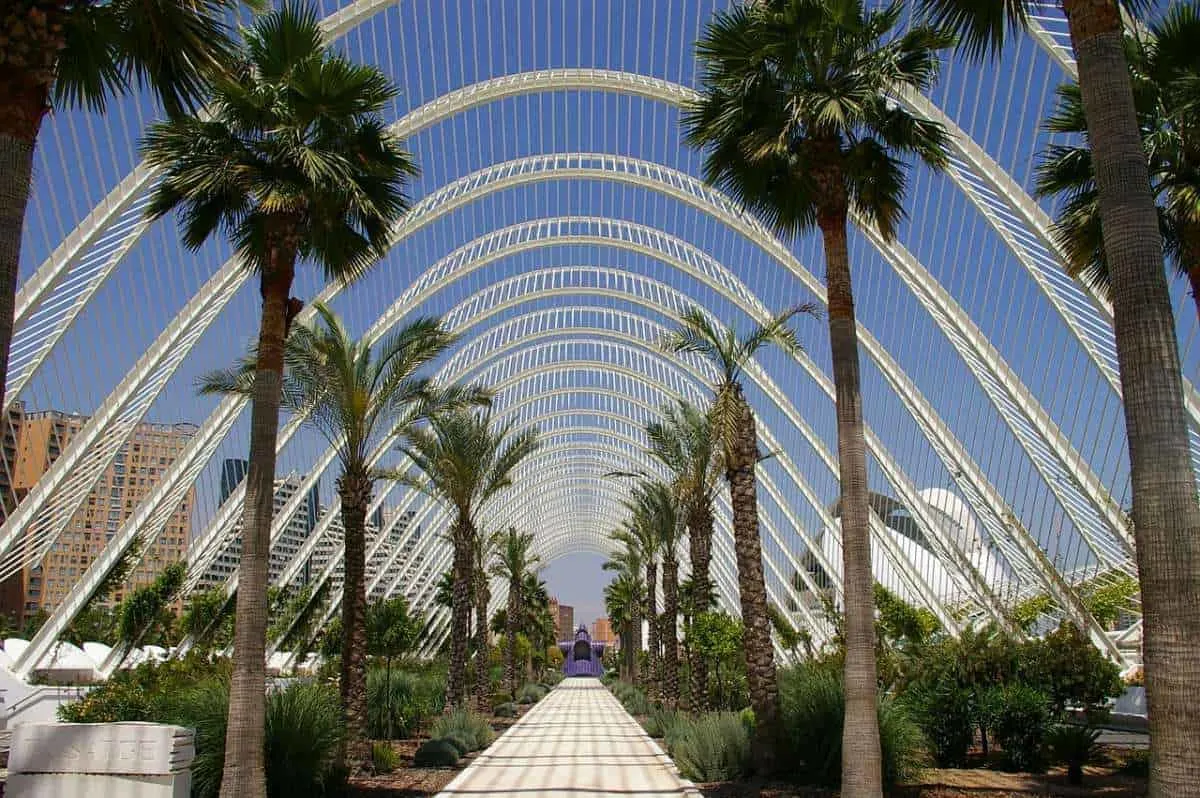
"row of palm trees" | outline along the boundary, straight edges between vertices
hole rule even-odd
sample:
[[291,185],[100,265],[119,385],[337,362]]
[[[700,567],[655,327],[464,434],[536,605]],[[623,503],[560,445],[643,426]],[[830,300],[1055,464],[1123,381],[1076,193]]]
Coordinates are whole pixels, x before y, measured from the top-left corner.
[[[881,796],[865,449],[855,312],[846,231],[850,212],[890,240],[903,216],[908,169],[915,158],[938,170],[947,166],[947,133],[939,124],[908,111],[894,99],[899,91],[925,92],[936,82],[942,51],[954,46],[974,60],[996,57],[1010,34],[1026,25],[1036,3],[965,0],[916,0],[915,21],[902,32],[896,29],[906,9],[897,1],[868,13],[862,0],[756,0],[717,13],[698,42],[700,97],[684,115],[687,142],[704,151],[704,174],[784,237],[819,229],[825,249],[829,335],[835,385],[841,494],[846,655],[843,795]],[[1200,688],[1200,603],[1200,514],[1189,447],[1175,324],[1164,268],[1163,230],[1181,268],[1190,274],[1200,208],[1196,163],[1200,84],[1195,56],[1195,8],[1173,12],[1141,49],[1134,45],[1132,82],[1122,13],[1142,11],[1144,4],[1104,0],[1058,0],[1067,18],[1080,85],[1063,92],[1064,105],[1051,127],[1085,134],[1086,148],[1051,150],[1043,167],[1041,189],[1069,197],[1057,229],[1078,272],[1105,276],[1112,303],[1130,457],[1133,519],[1142,594],[1147,688],[1153,740],[1152,795],[1200,795],[1200,758],[1193,743],[1200,734],[1200,716],[1190,706]],[[747,443],[741,462],[749,463],[752,450]],[[747,637],[758,618],[747,617]]]
[[[661,343],[667,351],[706,359],[716,375],[711,403],[703,411],[681,401],[664,409],[661,417],[647,425],[649,454],[663,466],[667,482],[644,474],[619,474],[637,479],[626,503],[629,518],[611,535],[616,547],[604,568],[618,572],[605,591],[606,607],[624,641],[628,676],[636,680],[642,618],[648,622],[648,685],[671,706],[680,701],[677,621],[680,611],[678,544],[685,535],[689,543],[690,575],[686,601],[692,612],[707,610],[713,600],[710,566],[715,501],[723,477],[729,491],[748,687],[756,720],[754,753],[763,772],[772,771],[778,720],[778,693],[758,520],[756,467],[763,456],[758,447],[755,416],[742,388],[743,370],[761,348],[772,343],[792,355],[801,348],[790,324],[795,316],[814,312],[810,306],[797,306],[740,336],[733,327],[720,328],[698,307],[684,311],[678,327]],[[690,658],[689,706],[700,711],[706,707],[707,673],[701,658]],[[660,616],[656,606],[658,564],[662,563],[664,610]]]

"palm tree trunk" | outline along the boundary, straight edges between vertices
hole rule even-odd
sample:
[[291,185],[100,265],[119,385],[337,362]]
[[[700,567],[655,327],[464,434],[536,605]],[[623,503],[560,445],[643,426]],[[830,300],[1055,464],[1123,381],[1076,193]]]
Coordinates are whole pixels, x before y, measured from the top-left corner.
[[1190,455],[1175,326],[1166,279],[1157,216],[1123,48],[1123,24],[1114,0],[1062,0],[1075,53],[1097,184],[1105,254],[1110,266],[1116,340],[1129,447],[1134,526],[1142,599],[1147,700],[1152,745],[1151,796],[1200,796],[1200,716],[1193,705],[1200,692],[1200,533],[1200,513]]
[[663,568],[664,610],[661,630],[663,653],[664,677],[664,698],[669,708],[676,708],[679,700],[679,663],[676,621],[678,610],[678,564],[673,555],[664,557]]
[[475,643],[476,647],[475,662],[475,700],[476,710],[482,713],[490,712],[490,689],[488,645],[488,604],[490,600],[490,594],[486,573],[477,572],[478,583],[476,593],[476,630]]
[[343,635],[340,687],[341,700],[345,726],[341,753],[342,763],[352,774],[371,759],[367,733],[366,658],[365,520],[371,497],[372,483],[364,474],[345,473],[338,482],[344,528],[344,583],[342,607]]
[[878,726],[873,583],[870,552],[868,491],[865,442],[862,416],[857,335],[846,233],[845,205],[822,214],[819,221],[823,235],[826,261],[830,337],[836,400],[840,481],[840,516],[842,541],[846,655],[844,669],[846,707],[843,740],[843,791],[846,796],[882,796],[882,764]]
[[520,581],[513,578],[510,582],[506,616],[506,637],[507,647],[505,661],[505,682],[511,695],[515,698],[517,690],[516,659],[516,648],[518,624],[518,614],[520,610]]
[[268,267],[261,280],[262,307],[251,413],[250,448],[242,526],[242,547],[236,604],[234,652],[221,798],[264,798],[266,791],[264,761],[265,691],[266,687],[265,650],[268,615],[267,591],[270,532],[274,508],[274,482],[284,346],[290,292],[297,248],[293,235],[277,232],[269,235]]
[[[693,610],[696,614],[707,611],[712,592],[710,577],[711,547],[713,528],[713,517],[711,507],[706,503],[694,509],[688,521],[689,544],[692,570],[693,600]],[[708,710],[708,662],[693,649],[689,647],[689,682],[691,707],[694,711],[703,712]]]
[[[64,45],[60,3],[17,6],[11,12],[0,12],[0,30],[5,31],[4,51],[0,58],[0,133],[0,408],[3,408],[13,329],[23,224],[31,191],[33,156],[42,121],[49,110],[49,99],[57,58]],[[8,501],[11,497],[0,497],[0,501]]]
[[646,604],[646,615],[648,623],[647,632],[648,636],[647,645],[648,654],[647,663],[647,690],[648,696],[652,701],[659,696],[661,689],[661,677],[660,660],[658,647],[659,643],[657,611],[657,564],[654,560],[650,560],[645,567],[645,573],[647,589]]
[[636,611],[632,611],[631,616],[630,643],[629,650],[629,681],[635,684],[639,683],[640,673],[639,660],[642,644],[642,620]]
[[451,663],[447,686],[447,711],[466,706],[466,669],[471,609],[471,582],[473,578],[474,558],[471,543],[472,531],[466,520],[460,519],[453,534],[454,555],[451,618]]
[[754,755],[760,775],[769,775],[774,771],[776,738],[778,733],[778,694],[762,561],[762,552],[758,519],[755,468],[759,458],[755,420],[751,409],[742,395],[740,386],[735,386],[738,419],[737,436],[726,473],[730,488],[740,600],[743,625],[743,641],[749,696],[756,717]]

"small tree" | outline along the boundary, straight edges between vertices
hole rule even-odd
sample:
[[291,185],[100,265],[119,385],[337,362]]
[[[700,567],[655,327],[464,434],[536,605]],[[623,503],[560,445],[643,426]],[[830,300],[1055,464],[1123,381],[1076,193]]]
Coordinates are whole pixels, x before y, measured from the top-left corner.
[[391,705],[391,672],[392,660],[412,651],[419,639],[422,627],[421,619],[411,616],[406,599],[401,596],[369,604],[366,609],[366,643],[368,655],[385,658],[385,693],[388,740],[393,736]]

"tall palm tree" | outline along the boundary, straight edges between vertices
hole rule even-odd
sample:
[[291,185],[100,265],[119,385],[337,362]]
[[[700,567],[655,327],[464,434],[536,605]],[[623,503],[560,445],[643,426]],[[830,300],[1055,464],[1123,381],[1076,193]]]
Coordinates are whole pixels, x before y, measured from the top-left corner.
[[641,610],[644,605],[644,591],[640,563],[634,568],[625,566],[609,567],[617,561],[611,560],[604,565],[609,570],[618,570],[617,576],[604,589],[606,612],[619,639],[624,661],[622,679],[632,682],[638,681],[637,656],[641,646]]
[[[372,452],[386,434],[447,408],[488,399],[482,389],[438,388],[427,378],[417,376],[420,369],[449,348],[456,339],[434,318],[419,318],[383,339],[375,349],[369,342],[356,340],[327,306],[317,303],[317,324],[294,328],[285,343],[282,403],[286,409],[302,416],[335,448],[342,472],[337,482],[345,540],[340,691],[344,715],[343,764],[353,771],[369,760],[370,752],[366,732],[366,596],[365,587],[366,517],[376,481],[384,473],[371,465]],[[250,359],[234,370],[215,372],[202,378],[201,389],[206,393],[251,395],[255,382],[255,361]]]
[[607,607],[609,591],[606,587],[606,609],[614,626],[625,630],[621,643],[626,659],[626,679],[633,683],[639,682],[640,677],[639,656],[642,646],[642,623],[646,606],[645,564],[642,547],[619,529],[614,531],[610,537],[616,545],[602,566],[604,570],[616,572],[616,577],[609,586],[613,591],[613,607]]
[[769,773],[774,769],[774,749],[778,732],[778,692],[763,568],[757,506],[757,484],[755,469],[760,459],[754,414],[743,393],[741,381],[744,368],[758,350],[771,343],[794,355],[801,348],[789,323],[796,314],[813,312],[809,306],[798,306],[784,312],[739,338],[734,328],[716,329],[700,309],[691,307],[682,314],[680,324],[662,343],[670,352],[697,354],[710,362],[718,373],[710,415],[730,490],[748,687],[756,721],[756,757],[760,772]]
[[496,555],[490,570],[493,575],[507,581],[508,589],[505,632],[507,645],[505,656],[505,683],[509,692],[515,695],[518,687],[516,661],[516,638],[525,616],[524,595],[529,576],[536,574],[542,560],[533,550],[533,535],[511,527],[497,534],[495,545]]
[[[1135,13],[1149,4],[1119,0],[1058,0],[1068,22],[1091,152],[1105,255],[1110,278],[1115,337],[1130,458],[1133,527],[1141,587],[1148,710],[1153,740],[1150,794],[1156,796],[1198,795],[1200,790],[1200,756],[1194,743],[1200,736],[1200,714],[1193,709],[1200,690],[1200,595],[1200,513],[1188,439],[1189,423],[1184,403],[1175,321],[1164,268],[1164,251],[1152,186],[1125,54],[1122,12]],[[1024,27],[1030,15],[1042,13],[1037,3],[1018,0],[987,4],[974,0],[919,0],[933,21],[959,31],[964,49],[976,58],[998,53],[1010,33]]]
[[[33,156],[43,120],[50,110],[82,108],[103,113],[110,99],[148,85],[168,113],[174,115],[193,108],[207,93],[209,77],[230,62],[236,50],[230,38],[229,13],[242,4],[237,0],[172,0],[150,3],[126,0],[97,3],[69,0],[21,0],[5,4],[0,19],[4,41],[0,53],[0,167],[0,376],[7,373],[13,326],[23,224],[31,191]],[[250,0],[244,4],[256,10],[263,6],[262,0]],[[4,402],[4,381],[0,379],[0,407]]]
[[[1200,184],[1200,65],[1195,56],[1195,42],[1200,41],[1200,10],[1193,4],[1174,5],[1164,19],[1150,24],[1148,35],[1126,36],[1126,51],[1134,90],[1133,95],[1159,213],[1160,228],[1166,253],[1179,275],[1188,278],[1196,311],[1200,315]],[[1086,145],[1051,145],[1044,153],[1038,171],[1038,193],[1042,196],[1064,195],[1066,201],[1057,214],[1056,238],[1066,253],[1068,271],[1111,298],[1111,277],[1104,251],[1100,210],[1091,150]],[[1071,82],[1058,88],[1059,107],[1046,126],[1049,131],[1087,138],[1087,125],[1079,85]]]
[[657,608],[658,570],[658,559],[660,552],[660,540],[655,524],[654,509],[646,493],[645,483],[639,483],[634,486],[632,498],[624,503],[630,514],[621,527],[613,532],[612,539],[637,552],[644,568],[645,603],[644,614],[647,624],[647,670],[646,679],[647,691],[652,699],[657,698],[661,690],[662,682],[659,629]]
[[[712,584],[710,574],[711,548],[713,529],[713,507],[717,489],[723,478],[720,450],[716,445],[710,420],[703,412],[681,399],[677,403],[663,408],[660,419],[646,425],[650,453],[668,468],[672,476],[672,488],[687,527],[691,576],[685,598],[691,605],[707,607],[712,601]],[[690,686],[701,685],[700,689],[689,689],[690,708],[704,712],[707,702],[707,661],[688,648],[688,657]],[[664,557],[664,592],[668,590],[667,579],[668,562]],[[673,630],[663,630],[666,635],[673,634]],[[674,624],[673,616],[668,623]]]
[[244,45],[230,65],[230,75],[213,81],[212,119],[184,116],[151,126],[143,143],[148,163],[164,171],[146,212],[155,219],[179,207],[184,244],[195,250],[219,230],[226,230],[245,265],[259,274],[262,303],[252,395],[250,452],[242,526],[243,543],[236,609],[235,652],[222,797],[256,798],[264,794],[263,746],[267,567],[285,337],[300,303],[289,298],[297,261],[316,261],[330,279],[355,279],[387,251],[390,229],[408,207],[403,188],[416,167],[380,117],[397,90],[377,67],[356,65],[327,47],[315,10],[290,1],[246,30]]
[[843,782],[849,795],[880,795],[882,781],[877,721],[866,451],[862,418],[858,344],[847,236],[848,213],[853,209],[890,240],[902,216],[908,156],[916,156],[937,169],[946,165],[946,134],[939,125],[912,115],[890,99],[899,87],[924,92],[937,76],[938,50],[951,44],[949,37],[917,24],[902,34],[894,33],[903,11],[899,2],[868,13],[862,0],[767,0],[716,14],[697,47],[701,62],[702,95],[683,117],[689,143],[705,149],[705,179],[725,189],[779,233],[791,235],[816,227],[821,232],[825,254],[829,328],[837,418],[840,481],[845,510],[842,517],[845,604],[849,637],[845,668],[846,709]]
[[[629,503],[632,524],[638,528],[647,530],[647,534],[653,541],[653,549],[662,564],[663,611],[652,626],[656,635],[650,647],[660,655],[655,660],[663,698],[670,707],[676,706],[679,699],[679,676],[677,618],[679,609],[678,600],[678,566],[677,549],[682,527],[672,487],[658,480],[645,480],[634,486],[632,499]],[[650,602],[649,611],[654,613],[654,604]],[[653,576],[648,569],[647,576]],[[651,583],[648,577],[648,591]]]
[[477,712],[485,713],[490,710],[490,694],[488,628],[488,609],[491,598],[489,575],[489,564],[494,553],[495,542],[492,536],[479,532],[473,539],[473,552],[472,597],[474,601],[475,621],[474,631],[475,659],[474,697]]
[[475,570],[475,543],[481,511],[512,485],[515,468],[539,446],[538,431],[532,427],[517,432],[513,421],[493,426],[490,412],[457,411],[433,416],[427,426],[414,427],[405,434],[402,450],[412,461],[414,472],[394,476],[442,502],[454,513],[450,534],[453,546],[453,588],[451,622],[451,664],[447,688],[447,703],[458,708],[466,705],[466,670],[467,634],[471,612],[472,581]]

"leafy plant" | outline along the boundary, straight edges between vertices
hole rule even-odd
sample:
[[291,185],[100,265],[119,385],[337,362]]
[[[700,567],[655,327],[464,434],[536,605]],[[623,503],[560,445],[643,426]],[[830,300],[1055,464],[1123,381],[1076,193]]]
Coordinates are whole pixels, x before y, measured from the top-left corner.
[[1149,775],[1151,758],[1149,749],[1134,749],[1127,753],[1118,770],[1124,774],[1139,777],[1148,777]]
[[422,744],[414,753],[413,761],[414,767],[425,768],[434,768],[451,767],[457,764],[460,758],[460,754],[452,743],[444,739],[431,739]]
[[372,766],[375,773],[380,774],[392,773],[399,765],[399,755],[387,742],[381,741],[375,741],[372,745]]
[[491,743],[494,735],[487,718],[464,709],[458,709],[435,720],[431,728],[431,737],[437,739],[457,735],[470,746],[470,751],[481,750]]
[[[845,697],[840,674],[836,669],[816,666],[801,666],[780,671],[781,732],[779,763],[792,763],[791,776],[803,783],[836,788],[840,785],[842,773],[842,738],[845,709]],[[925,760],[924,739],[919,727],[898,702],[885,698],[879,701],[878,714],[885,788],[913,778]]]
[[161,663],[144,663],[132,669],[115,671],[108,681],[90,691],[81,700],[62,705],[57,711],[60,721],[80,723],[107,723],[127,721],[163,722],[175,713],[182,694],[198,683],[229,676],[229,664],[227,660],[211,662],[201,656],[189,656],[179,660],[171,660]]
[[751,764],[751,733],[737,712],[708,713],[695,718],[682,718],[673,727],[671,733],[671,751],[676,763],[684,777],[697,782],[729,781],[743,777],[749,772]]
[[687,721],[687,715],[676,710],[664,709],[653,709],[643,723],[643,727],[649,736],[655,738],[665,738],[671,735],[674,729],[681,723]]
[[1048,699],[1045,694],[1026,685],[1017,683],[991,689],[985,698],[991,729],[1002,750],[1002,762],[1007,769],[1022,772],[1040,773],[1045,769],[1045,744],[1050,716]]
[[1060,724],[1051,730],[1047,739],[1050,749],[1057,761],[1065,763],[1068,768],[1068,783],[1075,785],[1083,784],[1083,766],[1095,758],[1098,752],[1097,740],[1099,736],[1099,729],[1071,724]]
[[373,739],[387,739],[412,736],[431,718],[441,713],[445,704],[445,673],[402,670],[394,670],[389,677],[386,669],[378,668],[369,671],[367,681],[367,733]]
[[549,691],[541,685],[534,683],[527,683],[518,692],[516,698],[517,702],[523,704],[533,704],[545,697]]
[[516,704],[512,702],[508,702],[497,705],[493,711],[494,715],[498,717],[504,717],[509,718],[518,716],[518,708]]
[[443,737],[439,738],[448,742],[455,747],[460,756],[464,756],[474,750],[471,741],[467,740],[460,732],[453,732]]
[[975,737],[975,721],[977,714],[975,695],[972,690],[948,679],[932,681],[920,681],[913,684],[904,692],[902,699],[914,721],[920,726],[928,741],[937,765],[941,767],[961,767],[966,764],[968,751]]

